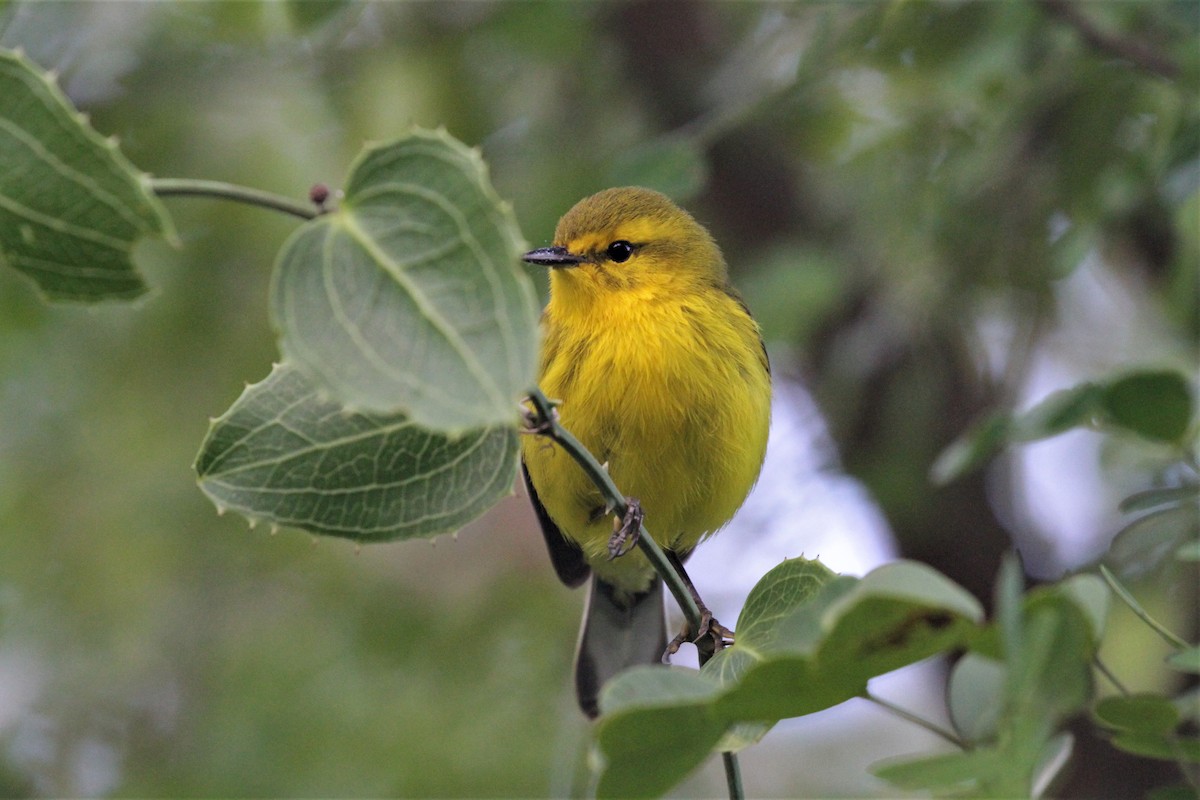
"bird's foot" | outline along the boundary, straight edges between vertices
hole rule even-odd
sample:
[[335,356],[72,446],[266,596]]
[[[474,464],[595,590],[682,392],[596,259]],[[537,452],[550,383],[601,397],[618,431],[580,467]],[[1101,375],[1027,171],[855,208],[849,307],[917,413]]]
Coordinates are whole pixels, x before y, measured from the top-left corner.
[[523,434],[534,435],[547,435],[553,431],[554,423],[558,416],[557,406],[552,405],[550,409],[550,416],[543,416],[534,409],[523,403],[519,407],[519,413],[522,423],[518,431]]
[[735,643],[735,632],[721,624],[706,607],[701,606],[701,622],[699,631],[693,635],[690,624],[686,621],[679,633],[669,642],[663,657],[664,661],[676,653],[685,642],[693,642],[698,648],[709,649],[714,653]]
[[636,546],[639,538],[644,515],[639,501],[635,498],[626,498],[627,507],[623,519],[614,522],[614,532],[608,543],[607,547],[610,561],[626,554]]

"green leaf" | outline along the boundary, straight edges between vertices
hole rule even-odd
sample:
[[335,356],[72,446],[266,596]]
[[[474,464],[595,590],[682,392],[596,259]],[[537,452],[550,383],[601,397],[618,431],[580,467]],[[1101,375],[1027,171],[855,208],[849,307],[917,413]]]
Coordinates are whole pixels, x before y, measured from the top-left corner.
[[1180,545],[1175,552],[1175,559],[1182,561],[1200,561],[1200,540],[1192,540]]
[[1200,739],[1193,737],[1169,736],[1134,733],[1122,733],[1113,738],[1112,743],[1117,748],[1135,755],[1162,760],[1192,763],[1200,763]]
[[716,683],[689,669],[652,667],[641,667],[628,670],[606,686],[601,702],[606,712],[597,725],[596,739],[604,761],[597,788],[597,797],[624,797],[635,798],[660,796],[698,767],[714,748],[727,727],[714,714],[709,701],[719,689]]
[[912,791],[923,790],[956,796],[972,796],[985,798],[1006,797],[1040,797],[1066,763],[1073,748],[1074,738],[1067,733],[1050,738],[1035,755],[1034,763],[1028,771],[1012,761],[1010,755],[1003,750],[989,747],[910,760],[890,760],[871,766],[872,774],[898,787]]
[[1038,762],[1035,766],[1031,783],[1031,797],[1036,798],[1042,797],[1068,762],[1074,748],[1074,736],[1066,731],[1050,738],[1043,748]]
[[1179,671],[1193,674],[1200,675],[1200,646],[1193,646],[1174,653],[1167,657],[1166,664]]
[[1006,668],[1002,662],[974,653],[966,653],[955,665],[950,675],[947,693],[950,716],[957,732],[969,742],[982,742],[995,736],[1003,708],[1004,690],[1007,681]]
[[650,667],[621,674],[606,688],[601,701],[604,712],[598,732],[606,766],[600,777],[601,794],[642,796],[666,791],[707,757],[716,746],[735,748],[758,738],[774,721],[827,708],[863,693],[867,679],[963,643],[983,612],[969,594],[927,566],[902,561],[879,568],[861,579],[836,575],[815,561],[791,559],[771,570],[753,589],[739,619],[736,644],[717,653],[698,674]]
[[1111,593],[1104,580],[1094,574],[1078,574],[1064,580],[1055,586],[1054,590],[1073,602],[1084,614],[1090,624],[1093,645],[1097,647],[1103,637],[1111,604]]
[[[871,766],[871,772],[879,778],[899,788],[912,791],[921,790],[930,790],[940,793],[952,792],[957,794],[971,791],[981,783],[995,783],[997,775],[1003,775],[1005,769],[1002,754],[994,750],[983,749],[910,759],[887,760]],[[1023,792],[1018,791],[1012,796],[1017,796]]]
[[496,198],[479,155],[444,133],[418,130],[399,140],[367,149],[352,166],[339,210],[304,225],[284,246],[276,267],[271,294],[271,308],[286,357],[314,376],[318,384],[349,409],[405,414],[422,426],[451,433],[515,421],[518,402],[533,381],[536,347],[536,309],[531,281],[518,267],[523,243],[509,207]]
[[607,183],[612,186],[635,185],[657,190],[673,198],[676,202],[683,203],[693,197],[703,188],[708,176],[708,169],[702,149],[693,140],[671,137],[667,137],[625,150],[615,157],[608,170]]
[[1012,420],[1007,415],[993,415],[966,431],[940,453],[932,465],[930,472],[931,481],[936,485],[943,486],[971,472],[988,461],[1008,443]]
[[1200,498],[1200,483],[1175,487],[1152,489],[1136,493],[1124,499],[1119,505],[1119,510],[1123,513],[1128,513],[1153,509],[1166,505],[1177,505]]
[[976,638],[971,646],[983,645],[987,652],[967,654],[951,676],[949,703],[954,724],[975,746],[967,753],[885,764],[874,772],[901,787],[963,792],[982,797],[1033,796],[1044,791],[1069,754],[1072,741],[1056,733],[1056,729],[1084,706],[1091,696],[1091,661],[1107,604],[1098,598],[1095,581],[1075,578],[1058,585],[1039,588],[1022,597],[1022,578],[1018,561],[1006,556],[997,580],[997,619],[994,637]]
[[102,138],[54,84],[20,53],[0,49],[0,196],[0,260],[31,278],[46,297],[54,300],[87,301],[137,297],[148,288],[133,266],[132,249],[142,237],[154,235],[173,237],[170,219],[148,187],[147,177],[126,160],[113,141]]
[[970,594],[924,564],[901,561],[878,568],[860,580],[843,577],[826,579],[817,592],[774,620],[772,631],[756,629],[744,645],[739,631],[737,643],[705,666],[731,687],[718,701],[722,715],[733,720],[776,720],[828,708],[864,692],[867,680],[964,642],[968,623],[980,620],[983,610]]
[[769,651],[776,642],[779,622],[798,608],[811,601],[825,585],[836,579],[836,575],[819,561],[800,558],[784,560],[762,577],[747,596],[737,623],[737,641],[741,649],[756,652]]
[[1174,557],[1181,547],[1200,538],[1200,514],[1194,502],[1174,505],[1149,512],[1133,520],[1117,533],[1104,559],[1117,573],[1126,578],[1137,578],[1152,572]]
[[1126,376],[1107,384],[1099,401],[1109,422],[1151,440],[1170,443],[1180,441],[1187,431],[1193,412],[1193,401],[1190,383],[1184,376],[1174,371],[1141,371]]
[[818,651],[818,661],[822,675],[858,676],[863,681],[925,658],[963,642],[967,627],[983,620],[983,609],[974,596],[929,566],[917,562],[897,561],[870,572],[849,592],[836,600],[822,615],[822,627],[830,632]]
[[1092,634],[1094,624],[1088,613],[1058,585],[1032,590],[1025,603],[1021,636],[1017,643],[1005,642],[1009,676],[1008,695],[1014,706],[1013,714],[1023,722],[1032,734],[1042,729],[1048,734],[1058,723],[1084,706],[1091,694],[1091,661],[1097,643]]
[[1093,713],[1097,721],[1110,729],[1140,734],[1164,734],[1173,733],[1180,721],[1180,714],[1171,701],[1162,696],[1148,693],[1141,693],[1127,696],[1114,696],[1102,699],[1096,706]]
[[1177,710],[1182,721],[1194,724],[1200,723],[1200,685],[1196,685],[1182,692],[1171,699],[1172,704]]
[[611,715],[629,708],[642,708],[710,700],[719,692],[719,684],[696,670],[674,667],[664,669],[656,666],[639,666],[625,671],[604,686],[600,699],[600,706],[604,715]]
[[1015,442],[1028,442],[1052,437],[1076,427],[1090,425],[1097,410],[1102,391],[1101,387],[1091,383],[1085,383],[1074,387],[1052,393],[1035,405],[1015,418],[1012,426],[1011,439]]
[[212,424],[196,463],[201,488],[220,509],[233,508],[251,519],[364,541],[429,537],[461,527],[512,491],[518,451],[514,427],[484,428],[453,437],[425,430],[404,416],[351,413],[326,397],[303,371],[283,364],[276,367],[265,381],[248,387],[234,405]]

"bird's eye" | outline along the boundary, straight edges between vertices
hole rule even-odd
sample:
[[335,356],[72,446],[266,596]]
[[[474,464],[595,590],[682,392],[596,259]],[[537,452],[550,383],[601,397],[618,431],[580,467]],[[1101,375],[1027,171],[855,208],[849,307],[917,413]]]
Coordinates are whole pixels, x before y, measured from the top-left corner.
[[611,261],[619,263],[625,262],[633,253],[634,247],[630,242],[623,240],[619,240],[610,244],[606,250],[606,254]]

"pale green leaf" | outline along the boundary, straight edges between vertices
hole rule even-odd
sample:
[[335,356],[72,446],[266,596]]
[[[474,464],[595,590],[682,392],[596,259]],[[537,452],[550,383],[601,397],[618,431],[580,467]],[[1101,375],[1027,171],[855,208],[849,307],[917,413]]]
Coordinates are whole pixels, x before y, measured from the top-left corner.
[[1131,521],[1116,534],[1104,560],[1120,576],[1127,579],[1138,578],[1154,571],[1174,557],[1181,547],[1200,538],[1200,510],[1192,500],[1176,505],[1168,505],[1146,513]]
[[818,561],[801,558],[784,560],[761,578],[748,595],[739,616],[737,627],[737,642],[742,650],[757,651],[769,650],[776,641],[779,621],[813,598],[823,586],[836,578],[834,573]]
[[863,692],[869,679],[962,643],[971,623],[983,617],[978,601],[928,566],[900,561],[875,570],[862,579],[826,577],[817,592],[777,618],[761,614],[765,630],[755,629],[747,646],[739,642],[705,667],[729,687],[717,702],[723,716],[733,721],[771,721],[808,713],[835,705]]
[[1102,699],[1096,706],[1093,713],[1098,722],[1111,729],[1140,734],[1168,734],[1174,731],[1180,722],[1180,713],[1170,700],[1163,696],[1149,693],[1140,693],[1127,696],[1114,696]]
[[1036,798],[1043,797],[1067,764],[1074,749],[1075,738],[1070,732],[1063,732],[1052,737],[1047,741],[1034,768],[1031,786],[1031,797]]
[[427,537],[452,531],[484,512],[512,490],[518,450],[515,427],[484,428],[453,437],[428,431],[403,416],[350,413],[324,395],[303,371],[286,365],[276,367],[265,381],[248,387],[228,412],[213,423],[195,465],[202,490],[222,509],[231,508],[254,520],[364,541]]
[[936,458],[930,470],[930,480],[937,486],[946,485],[981,466],[1008,444],[1012,420],[1006,415],[994,415],[973,426],[944,449]]
[[1179,505],[1190,500],[1193,504],[1200,496],[1200,484],[1188,484],[1174,487],[1152,489],[1136,493],[1124,499],[1119,505],[1119,510],[1123,513],[1130,513],[1138,511],[1145,511],[1167,505]]
[[272,282],[271,307],[286,356],[304,369],[347,408],[387,413],[404,413],[428,428],[453,432],[516,421],[518,401],[533,382],[536,351],[536,309],[532,284],[518,266],[523,243],[509,207],[496,198],[479,155],[444,133],[418,130],[396,141],[367,149],[352,166],[339,209],[304,225],[283,247]]
[[1002,775],[1005,769],[1002,754],[992,749],[982,749],[964,752],[955,752],[912,759],[891,759],[871,766],[871,772],[878,777],[899,788],[910,790],[932,790],[938,793],[952,792],[960,796],[965,794],[978,796],[977,791],[980,783],[994,783],[997,775]]
[[1099,644],[1103,636],[1111,604],[1111,592],[1102,578],[1092,574],[1078,574],[1062,581],[1056,588],[1075,603],[1078,608],[1084,613],[1090,623],[1093,643]]
[[101,137],[74,108],[58,87],[20,53],[0,49],[0,192],[0,261],[30,277],[46,297],[54,300],[87,301],[137,297],[147,289],[132,261],[132,250],[143,236],[173,236],[170,220],[155,196],[149,191],[146,177],[124,158],[113,141]]
[[1003,696],[1007,678],[1004,663],[974,653],[966,653],[955,665],[950,675],[947,692],[948,708],[954,727],[963,738],[972,743],[985,741],[995,736],[1003,707]]
[[961,647],[982,613],[977,602],[962,589],[924,565],[902,561],[879,569],[860,579],[835,575],[817,562],[793,558],[772,569],[751,592],[740,618],[736,644],[717,653],[699,673],[650,667],[624,672],[606,687],[601,703],[604,713],[597,730],[606,765],[599,781],[602,796],[641,796],[664,792],[697,766],[717,747],[736,749],[756,740],[777,720],[825,709],[861,694],[872,677],[953,647]]
[[626,670],[604,685],[600,700],[601,711],[606,715],[611,715],[629,707],[641,707],[666,706],[710,700],[719,692],[719,684],[696,670],[676,667],[662,668],[655,666],[642,665]]
[[1195,675],[1200,675],[1200,646],[1192,646],[1176,652],[1167,657],[1166,663],[1173,668],[1179,671],[1189,673]]
[[1182,561],[1200,561],[1200,540],[1190,540],[1179,546],[1175,553],[1175,559]]
[[1010,437],[1013,442],[1029,442],[1052,437],[1074,428],[1091,424],[1098,410],[1102,388],[1092,383],[1086,383],[1052,393],[1029,409],[1016,416],[1013,421]]
[[652,797],[661,795],[697,768],[713,750],[727,727],[714,714],[710,701],[719,686],[691,669],[644,667],[630,670],[619,676],[606,687],[602,700],[606,713],[597,724],[596,737],[603,760],[597,790],[598,797]]
[[1200,763],[1200,738],[1189,736],[1170,736],[1154,734],[1130,733],[1122,733],[1115,736],[1112,740],[1113,745],[1119,749],[1139,756],[1167,761],[1194,763]]

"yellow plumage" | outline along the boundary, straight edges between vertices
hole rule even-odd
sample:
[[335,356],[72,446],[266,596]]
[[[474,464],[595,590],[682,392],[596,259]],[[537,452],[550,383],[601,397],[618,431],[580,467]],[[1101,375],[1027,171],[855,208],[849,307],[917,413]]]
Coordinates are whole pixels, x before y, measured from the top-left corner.
[[[769,370],[758,327],[728,283],[724,259],[708,232],[665,196],[642,188],[610,189],[582,200],[559,221],[553,247],[531,252],[526,260],[552,266],[550,299],[544,314],[539,386],[546,395],[559,401],[560,420],[608,469],[620,491],[641,501],[647,531],[665,548],[683,556],[732,517],[758,476],[766,447],[771,395]],[[521,454],[536,498],[560,534],[579,548],[584,562],[622,598],[649,590],[655,573],[638,549],[610,561],[607,546],[614,527],[600,494],[564,451],[540,437],[525,437]],[[554,556],[552,532],[545,531]]]

